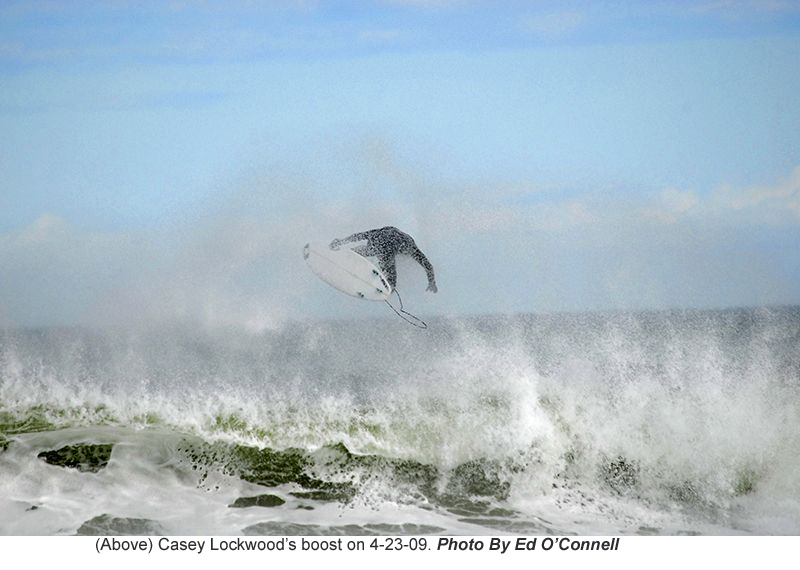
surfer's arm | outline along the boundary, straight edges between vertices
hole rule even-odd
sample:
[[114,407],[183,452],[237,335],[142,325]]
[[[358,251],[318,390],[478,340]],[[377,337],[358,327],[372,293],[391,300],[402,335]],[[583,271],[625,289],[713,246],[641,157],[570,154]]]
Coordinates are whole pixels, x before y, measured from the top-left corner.
[[345,238],[341,239],[334,239],[330,244],[331,249],[336,249],[343,244],[358,241],[364,240],[368,238],[368,232],[359,232],[351,235]]
[[418,247],[414,246],[411,252],[411,257],[419,263],[425,270],[427,274],[428,284],[427,290],[435,293],[439,290],[436,285],[434,271],[432,265],[427,258]]

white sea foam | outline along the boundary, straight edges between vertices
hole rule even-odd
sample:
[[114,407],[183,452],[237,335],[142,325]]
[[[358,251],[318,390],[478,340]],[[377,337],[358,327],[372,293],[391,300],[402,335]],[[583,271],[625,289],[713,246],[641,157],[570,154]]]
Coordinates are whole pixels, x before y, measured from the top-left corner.
[[[410,332],[389,321],[289,326],[260,334],[236,330],[193,332],[181,330],[94,332],[67,330],[5,332],[0,359],[0,422],[9,445],[0,455],[0,494],[9,515],[0,522],[3,533],[72,533],[88,521],[120,530],[118,519],[145,520],[172,533],[235,533],[294,528],[298,532],[335,532],[343,524],[407,524],[467,533],[542,531],[612,532],[797,533],[800,516],[800,389],[798,385],[800,313],[791,308],[768,311],[746,310],[717,312],[497,317],[434,323],[429,333]],[[293,471],[272,487],[229,467],[237,445],[280,452],[294,447],[303,459],[302,478]],[[37,454],[70,444],[114,443],[108,465],[93,474],[45,463]],[[309,491],[307,477],[352,490],[332,502],[290,495]],[[237,497],[273,493],[287,501],[279,508],[228,508]],[[201,450],[210,445],[228,459],[193,458],[178,449],[189,445]]]

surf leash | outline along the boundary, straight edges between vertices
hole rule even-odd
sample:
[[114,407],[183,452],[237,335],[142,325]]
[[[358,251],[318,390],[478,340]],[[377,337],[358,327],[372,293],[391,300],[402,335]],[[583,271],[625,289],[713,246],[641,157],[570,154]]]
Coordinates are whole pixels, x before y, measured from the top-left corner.
[[427,329],[428,325],[420,318],[404,310],[403,306],[403,302],[398,290],[394,288],[393,293],[396,293],[400,304],[399,312],[386,298],[384,301],[399,317],[411,325],[421,329]]

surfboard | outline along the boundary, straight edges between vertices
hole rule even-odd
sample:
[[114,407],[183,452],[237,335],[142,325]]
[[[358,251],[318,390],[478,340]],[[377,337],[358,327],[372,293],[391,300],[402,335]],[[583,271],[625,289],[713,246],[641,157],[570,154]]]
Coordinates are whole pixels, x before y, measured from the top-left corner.
[[338,290],[351,296],[366,300],[383,301],[387,300],[392,292],[392,288],[382,271],[369,260],[344,246],[337,250],[333,250],[326,244],[311,242],[305,245],[303,249],[303,256],[311,271],[328,284]]

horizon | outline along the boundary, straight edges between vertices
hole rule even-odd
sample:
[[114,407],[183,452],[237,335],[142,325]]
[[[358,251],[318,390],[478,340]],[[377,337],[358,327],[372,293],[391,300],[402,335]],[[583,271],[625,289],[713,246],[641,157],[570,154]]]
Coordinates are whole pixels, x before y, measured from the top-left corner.
[[[391,313],[366,315],[321,317],[313,319],[286,319],[277,326],[254,329],[243,327],[237,323],[226,326],[197,327],[198,323],[189,321],[161,323],[147,322],[110,324],[102,323],[42,325],[2,325],[1,330],[6,333],[60,331],[81,331],[89,333],[114,331],[123,328],[140,333],[149,329],[157,332],[162,325],[174,330],[190,328],[196,331],[216,332],[223,330],[243,332],[248,336],[265,335],[284,331],[289,327],[300,327],[330,326],[342,323],[363,324],[373,322],[384,324],[397,323],[397,317]],[[569,311],[513,312],[476,313],[460,314],[456,316],[440,314],[422,315],[426,320],[436,322],[462,323],[486,318],[515,319],[530,317],[545,319],[557,317],[597,317],[610,318],[616,316],[669,316],[677,314],[683,316],[694,313],[703,314],[718,314],[742,312],[763,312],[771,314],[785,312],[800,311],[800,304],[712,307],[679,307],[631,309],[593,309]]]

